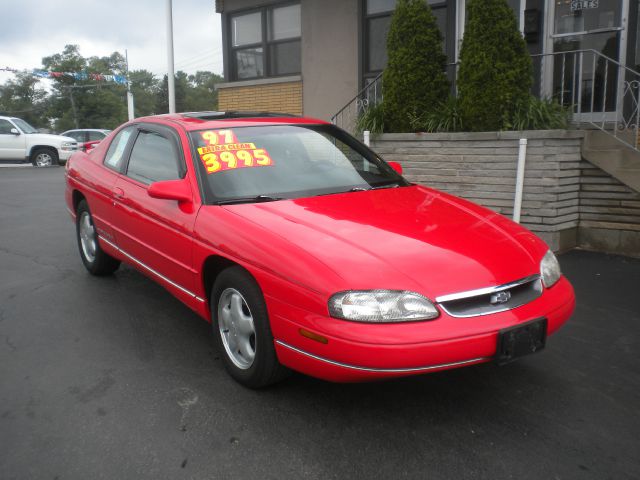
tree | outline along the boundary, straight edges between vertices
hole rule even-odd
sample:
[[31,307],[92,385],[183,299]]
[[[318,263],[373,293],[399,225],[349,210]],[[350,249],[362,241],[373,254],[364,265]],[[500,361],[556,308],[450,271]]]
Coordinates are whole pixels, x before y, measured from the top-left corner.
[[526,44],[517,26],[515,15],[505,0],[469,0],[467,4],[467,13],[468,19],[461,49],[457,88],[464,125],[474,131],[489,131],[509,128],[515,111],[518,107],[529,100],[529,93],[532,83],[532,64],[526,48]]
[[130,72],[129,77],[131,84],[131,88],[134,98],[134,108],[136,117],[148,116],[156,113],[156,107],[158,92],[160,88],[158,79],[150,72],[146,70],[136,70]]
[[[187,91],[189,87],[188,76],[184,71],[177,71],[174,77],[175,101],[176,112],[183,112],[187,111],[186,106]],[[156,112],[159,113],[169,113],[168,94],[168,75],[164,75],[160,88],[157,95]]]
[[399,0],[392,18],[387,40],[388,63],[383,75],[384,109],[385,124],[388,131],[410,131],[411,125],[410,118],[435,110],[441,102],[449,96],[449,83],[445,74],[446,56],[443,52],[442,36],[430,7],[424,0]]
[[204,111],[217,110],[218,106],[218,95],[214,85],[224,80],[221,76],[208,71],[197,71],[194,75],[189,75],[188,80],[191,88],[187,91],[186,104],[187,111]]
[[[110,82],[100,82],[92,79],[80,80],[68,75],[63,75],[53,79],[53,92],[50,113],[52,117],[56,118],[55,125],[56,130],[61,131],[73,128],[101,128],[112,129],[119,125],[127,120],[126,93],[126,87]],[[63,52],[43,58],[42,63],[45,69],[56,72],[82,72],[100,74],[120,75],[124,74],[126,67],[124,57],[117,51],[106,57],[91,57],[87,59],[82,56],[77,45],[66,45]]]
[[39,88],[39,79],[35,78],[30,73],[23,72],[16,74],[16,80],[10,80],[0,87],[0,115],[16,116],[23,119],[32,125],[39,128],[50,128],[48,115],[49,103],[46,90]]

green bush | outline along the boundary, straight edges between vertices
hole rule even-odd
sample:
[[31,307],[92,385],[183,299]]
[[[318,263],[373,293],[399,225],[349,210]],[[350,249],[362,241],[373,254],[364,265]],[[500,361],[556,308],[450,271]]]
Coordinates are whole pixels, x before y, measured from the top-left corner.
[[523,38],[518,29],[515,15],[505,0],[468,0],[467,7],[468,22],[466,26],[460,54],[460,64],[457,84],[461,110],[465,126],[472,131],[488,131],[501,130],[509,127],[516,108],[527,101],[532,81],[532,64]]
[[550,99],[540,99],[530,96],[525,101],[516,106],[510,127],[511,130],[533,130],[556,129],[567,129],[571,113],[571,107],[564,107],[558,103]]
[[384,127],[384,107],[383,103],[378,103],[367,107],[362,111],[358,117],[356,124],[356,131],[361,132],[367,130],[375,134],[383,133]]
[[464,125],[462,119],[459,100],[453,96],[449,96],[446,101],[442,103],[433,111],[425,113],[421,115],[411,115],[410,120],[412,131],[435,132],[456,132],[464,130]]
[[383,82],[385,121],[385,130],[392,132],[406,132],[411,130],[410,116],[433,111],[449,93],[449,83],[445,74],[446,56],[443,52],[442,36],[437,26],[436,20],[428,4],[423,0],[399,0],[392,18],[387,40],[388,63],[383,75]]

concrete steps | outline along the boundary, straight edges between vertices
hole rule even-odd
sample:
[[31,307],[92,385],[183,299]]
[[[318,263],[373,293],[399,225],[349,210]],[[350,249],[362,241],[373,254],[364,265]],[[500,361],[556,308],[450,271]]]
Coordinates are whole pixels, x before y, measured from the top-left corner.
[[637,151],[625,145],[606,133],[601,131],[588,131],[585,137],[582,150],[582,157],[594,165],[600,168],[622,183],[640,193],[640,152]]

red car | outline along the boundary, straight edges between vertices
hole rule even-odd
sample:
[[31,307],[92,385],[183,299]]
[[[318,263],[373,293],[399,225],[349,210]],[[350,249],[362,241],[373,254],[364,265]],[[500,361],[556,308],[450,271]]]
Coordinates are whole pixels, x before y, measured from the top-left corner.
[[543,348],[547,337],[568,320],[575,306],[574,292],[546,244],[526,229],[496,213],[451,195],[404,180],[399,164],[387,163],[346,132],[319,120],[269,114],[202,112],[139,118],[120,127],[90,153],[77,152],[66,165],[66,203],[75,222],[81,260],[92,275],[112,274],[123,261],[151,277],[210,323],[228,372],[245,386],[262,387],[281,379],[291,369],[326,380],[348,382],[417,374],[493,361],[505,363]]

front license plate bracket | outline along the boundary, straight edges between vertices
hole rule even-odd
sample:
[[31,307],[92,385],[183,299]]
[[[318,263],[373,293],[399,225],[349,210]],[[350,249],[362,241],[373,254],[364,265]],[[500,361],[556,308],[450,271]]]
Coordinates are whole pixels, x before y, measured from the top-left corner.
[[547,318],[540,318],[528,322],[504,329],[499,331],[498,335],[497,348],[495,360],[500,366],[511,362],[523,356],[538,352],[544,348],[546,344],[547,330]]

